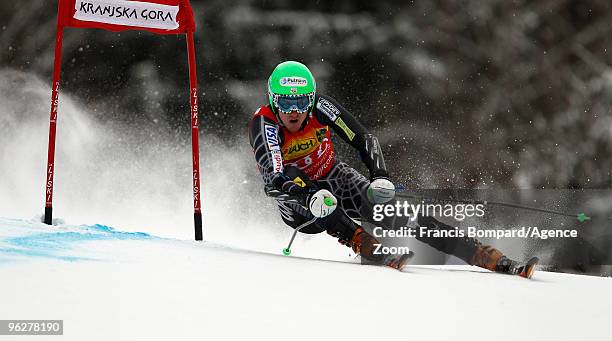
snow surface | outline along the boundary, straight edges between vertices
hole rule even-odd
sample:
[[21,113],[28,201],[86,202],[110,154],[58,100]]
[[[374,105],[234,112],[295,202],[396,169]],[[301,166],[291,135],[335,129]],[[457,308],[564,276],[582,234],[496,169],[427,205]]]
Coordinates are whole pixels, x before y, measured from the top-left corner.
[[[403,273],[387,268],[341,262],[306,259],[229,248],[214,244],[162,238],[139,232],[122,232],[106,226],[47,226],[35,221],[0,218],[0,302],[0,319],[64,319],[64,340],[279,340],[324,340],[433,339],[438,340],[488,338],[495,340],[559,340],[602,339],[609,333],[607,323],[612,320],[612,279],[564,274],[537,272],[532,280],[484,272],[470,266],[413,266]],[[20,336],[19,340],[42,340],[58,336]]]

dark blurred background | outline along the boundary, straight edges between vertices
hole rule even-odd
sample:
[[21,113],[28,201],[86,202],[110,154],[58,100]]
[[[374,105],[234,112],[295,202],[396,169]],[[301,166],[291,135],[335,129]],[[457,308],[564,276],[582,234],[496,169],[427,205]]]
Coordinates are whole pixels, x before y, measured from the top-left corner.
[[[309,64],[318,81],[320,91],[338,99],[384,142],[388,164],[397,181],[420,187],[608,188],[612,183],[610,168],[612,161],[612,83],[610,37],[612,30],[612,5],[608,0],[474,1],[329,1],[192,1],[198,27],[196,38],[199,81],[203,103],[201,111],[203,132],[220,136],[230,145],[246,142],[245,127],[250,115],[265,101],[266,78],[277,63],[291,58]],[[183,36],[161,36],[140,32],[113,33],[97,30],[66,29],[62,80],[63,90],[83,100],[98,116],[160,126],[188,132],[187,67]],[[0,2],[0,67],[33,72],[51,81],[57,1]]]

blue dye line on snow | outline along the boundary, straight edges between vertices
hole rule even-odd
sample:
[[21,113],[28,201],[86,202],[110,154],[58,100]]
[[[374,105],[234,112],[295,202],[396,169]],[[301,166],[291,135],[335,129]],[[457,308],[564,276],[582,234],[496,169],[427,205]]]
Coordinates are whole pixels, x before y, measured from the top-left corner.
[[92,226],[81,226],[81,231],[66,231],[43,233],[38,233],[30,235],[10,238],[0,241],[0,256],[19,257],[49,258],[59,260],[68,261],[91,260],[97,260],[95,259],[86,257],[67,255],[78,243],[94,241],[123,240],[147,240],[156,238],[146,233],[138,232],[127,232],[117,231],[108,226],[96,224]]

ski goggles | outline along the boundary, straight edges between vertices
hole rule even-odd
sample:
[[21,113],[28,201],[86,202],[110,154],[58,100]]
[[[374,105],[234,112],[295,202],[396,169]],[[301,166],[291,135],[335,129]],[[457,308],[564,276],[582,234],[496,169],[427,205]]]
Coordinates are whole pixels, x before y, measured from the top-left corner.
[[287,95],[274,95],[274,103],[279,110],[284,113],[290,113],[294,111],[301,113],[307,112],[313,104],[314,97],[313,93],[308,95],[301,95],[297,96]]

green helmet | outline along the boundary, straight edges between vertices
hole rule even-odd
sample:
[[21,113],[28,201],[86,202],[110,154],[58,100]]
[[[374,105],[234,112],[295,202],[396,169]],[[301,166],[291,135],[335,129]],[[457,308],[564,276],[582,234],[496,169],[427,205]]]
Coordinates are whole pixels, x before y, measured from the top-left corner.
[[316,88],[314,77],[310,71],[304,64],[294,61],[286,61],[278,65],[271,74],[268,81],[268,94],[270,104],[275,111],[280,110],[286,112],[293,110],[297,110],[301,112],[312,110]]

